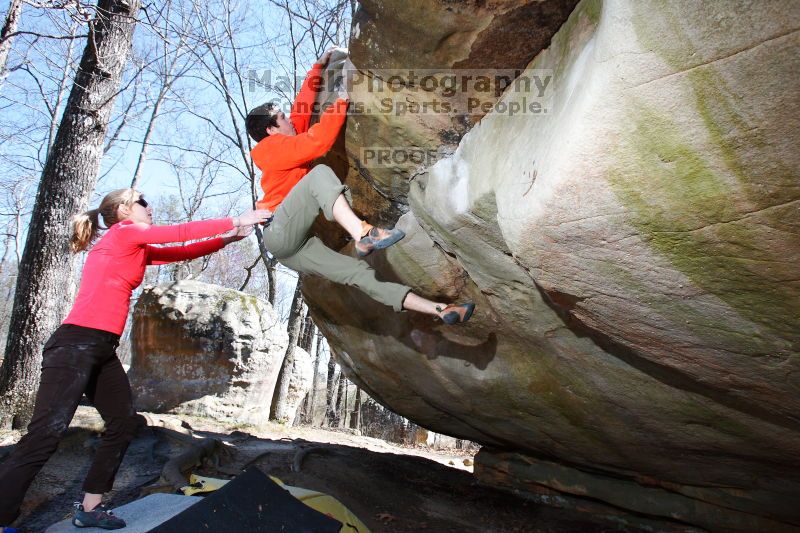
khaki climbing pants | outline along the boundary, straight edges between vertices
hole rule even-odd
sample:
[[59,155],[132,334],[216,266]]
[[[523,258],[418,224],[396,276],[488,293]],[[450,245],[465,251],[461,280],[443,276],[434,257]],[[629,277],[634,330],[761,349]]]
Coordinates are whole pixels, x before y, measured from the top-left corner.
[[319,238],[307,236],[310,228],[321,209],[326,219],[333,222],[333,205],[337,198],[347,190],[328,166],[318,164],[293,188],[274,213],[274,218],[264,233],[264,244],[280,263],[296,272],[320,276],[334,282],[357,287],[377,301],[390,306],[396,311],[401,311],[403,301],[411,289],[405,285],[377,280],[373,269],[364,261],[338,253],[325,246]]

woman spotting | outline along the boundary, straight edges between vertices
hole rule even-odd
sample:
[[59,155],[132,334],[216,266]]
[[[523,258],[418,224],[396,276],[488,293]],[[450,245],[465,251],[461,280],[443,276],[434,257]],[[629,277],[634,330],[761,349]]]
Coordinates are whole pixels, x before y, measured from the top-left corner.
[[[86,395],[105,421],[105,431],[83,485],[85,493],[82,504],[76,503],[73,524],[79,527],[123,528],[126,523],[101,505],[102,494],[110,490],[126,450],[135,433],[137,425],[128,378],[115,352],[126,321],[132,292],[142,282],[146,266],[197,258],[214,252],[249,235],[253,225],[267,220],[269,212],[265,210],[247,211],[238,217],[198,221],[170,226],[152,226],[152,210],[139,192],[132,189],[120,189],[107,194],[98,207],[75,217],[70,245],[74,253],[85,250],[98,235],[100,215],[108,230],[92,247],[87,256],[77,297],[70,313],[44,346],[41,379],[28,431],[0,467],[0,525],[9,524],[17,518],[25,493],[36,475],[56,449],[75,412],[82,395]],[[191,241],[219,235],[219,237],[181,246],[159,247],[154,244]],[[7,533],[12,529],[0,527],[0,533]]]

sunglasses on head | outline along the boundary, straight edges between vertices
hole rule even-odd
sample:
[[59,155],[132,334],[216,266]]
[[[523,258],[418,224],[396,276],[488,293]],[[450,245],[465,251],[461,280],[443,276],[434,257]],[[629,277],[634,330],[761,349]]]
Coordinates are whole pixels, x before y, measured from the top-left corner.
[[135,203],[141,205],[142,207],[146,208],[148,207],[148,203],[144,198],[140,197],[133,203]]

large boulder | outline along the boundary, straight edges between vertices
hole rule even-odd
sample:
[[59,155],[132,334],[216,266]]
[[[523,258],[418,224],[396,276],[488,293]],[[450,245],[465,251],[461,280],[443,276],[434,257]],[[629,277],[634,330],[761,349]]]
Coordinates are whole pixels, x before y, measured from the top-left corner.
[[136,302],[133,319],[130,378],[137,410],[156,412],[174,412],[207,416],[236,423],[259,425],[267,421],[274,390],[288,341],[288,337],[275,312],[267,302],[241,292],[192,280],[188,280],[147,287]]
[[[491,110],[459,141],[456,150],[425,169],[392,175],[408,182],[387,192],[385,168],[371,172],[352,157],[379,126],[389,131],[396,124],[400,142],[417,135],[424,147],[437,148],[428,126],[443,118],[368,116],[350,118],[346,138],[351,170],[346,179],[355,193],[381,191],[390,203],[370,201],[365,213],[380,208],[410,234],[402,243],[369,259],[384,279],[405,282],[424,295],[445,301],[470,299],[478,303],[477,314],[466,327],[446,327],[411,313],[396,314],[357,291],[315,278],[304,280],[304,292],[318,324],[339,354],[347,375],[380,402],[425,427],[485,444],[476,464],[476,475],[486,482],[532,493],[585,496],[646,515],[659,515],[707,527],[747,530],[778,530],[800,525],[800,336],[800,149],[800,32],[800,3],[788,0],[712,2],[639,0],[583,0],[526,69],[524,76],[552,76],[545,92],[535,84],[512,86],[501,96],[503,104],[538,102],[545,111],[511,114]],[[394,52],[429,54],[426,36],[383,26],[399,17],[400,3],[380,2],[381,10],[396,14],[364,21],[352,44],[354,65],[379,64]],[[479,55],[477,38],[464,40],[460,56]],[[460,5],[488,25],[481,3]],[[428,0],[434,12],[453,4]],[[537,24],[525,18],[514,29]]]

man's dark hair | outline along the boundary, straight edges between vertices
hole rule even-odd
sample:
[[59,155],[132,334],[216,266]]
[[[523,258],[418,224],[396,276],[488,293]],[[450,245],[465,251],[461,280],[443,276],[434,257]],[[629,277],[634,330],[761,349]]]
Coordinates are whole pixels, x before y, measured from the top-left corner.
[[261,105],[251,110],[248,114],[245,121],[247,133],[255,142],[259,142],[268,136],[267,128],[272,127],[277,127],[277,114],[276,110],[277,104],[270,102]]

